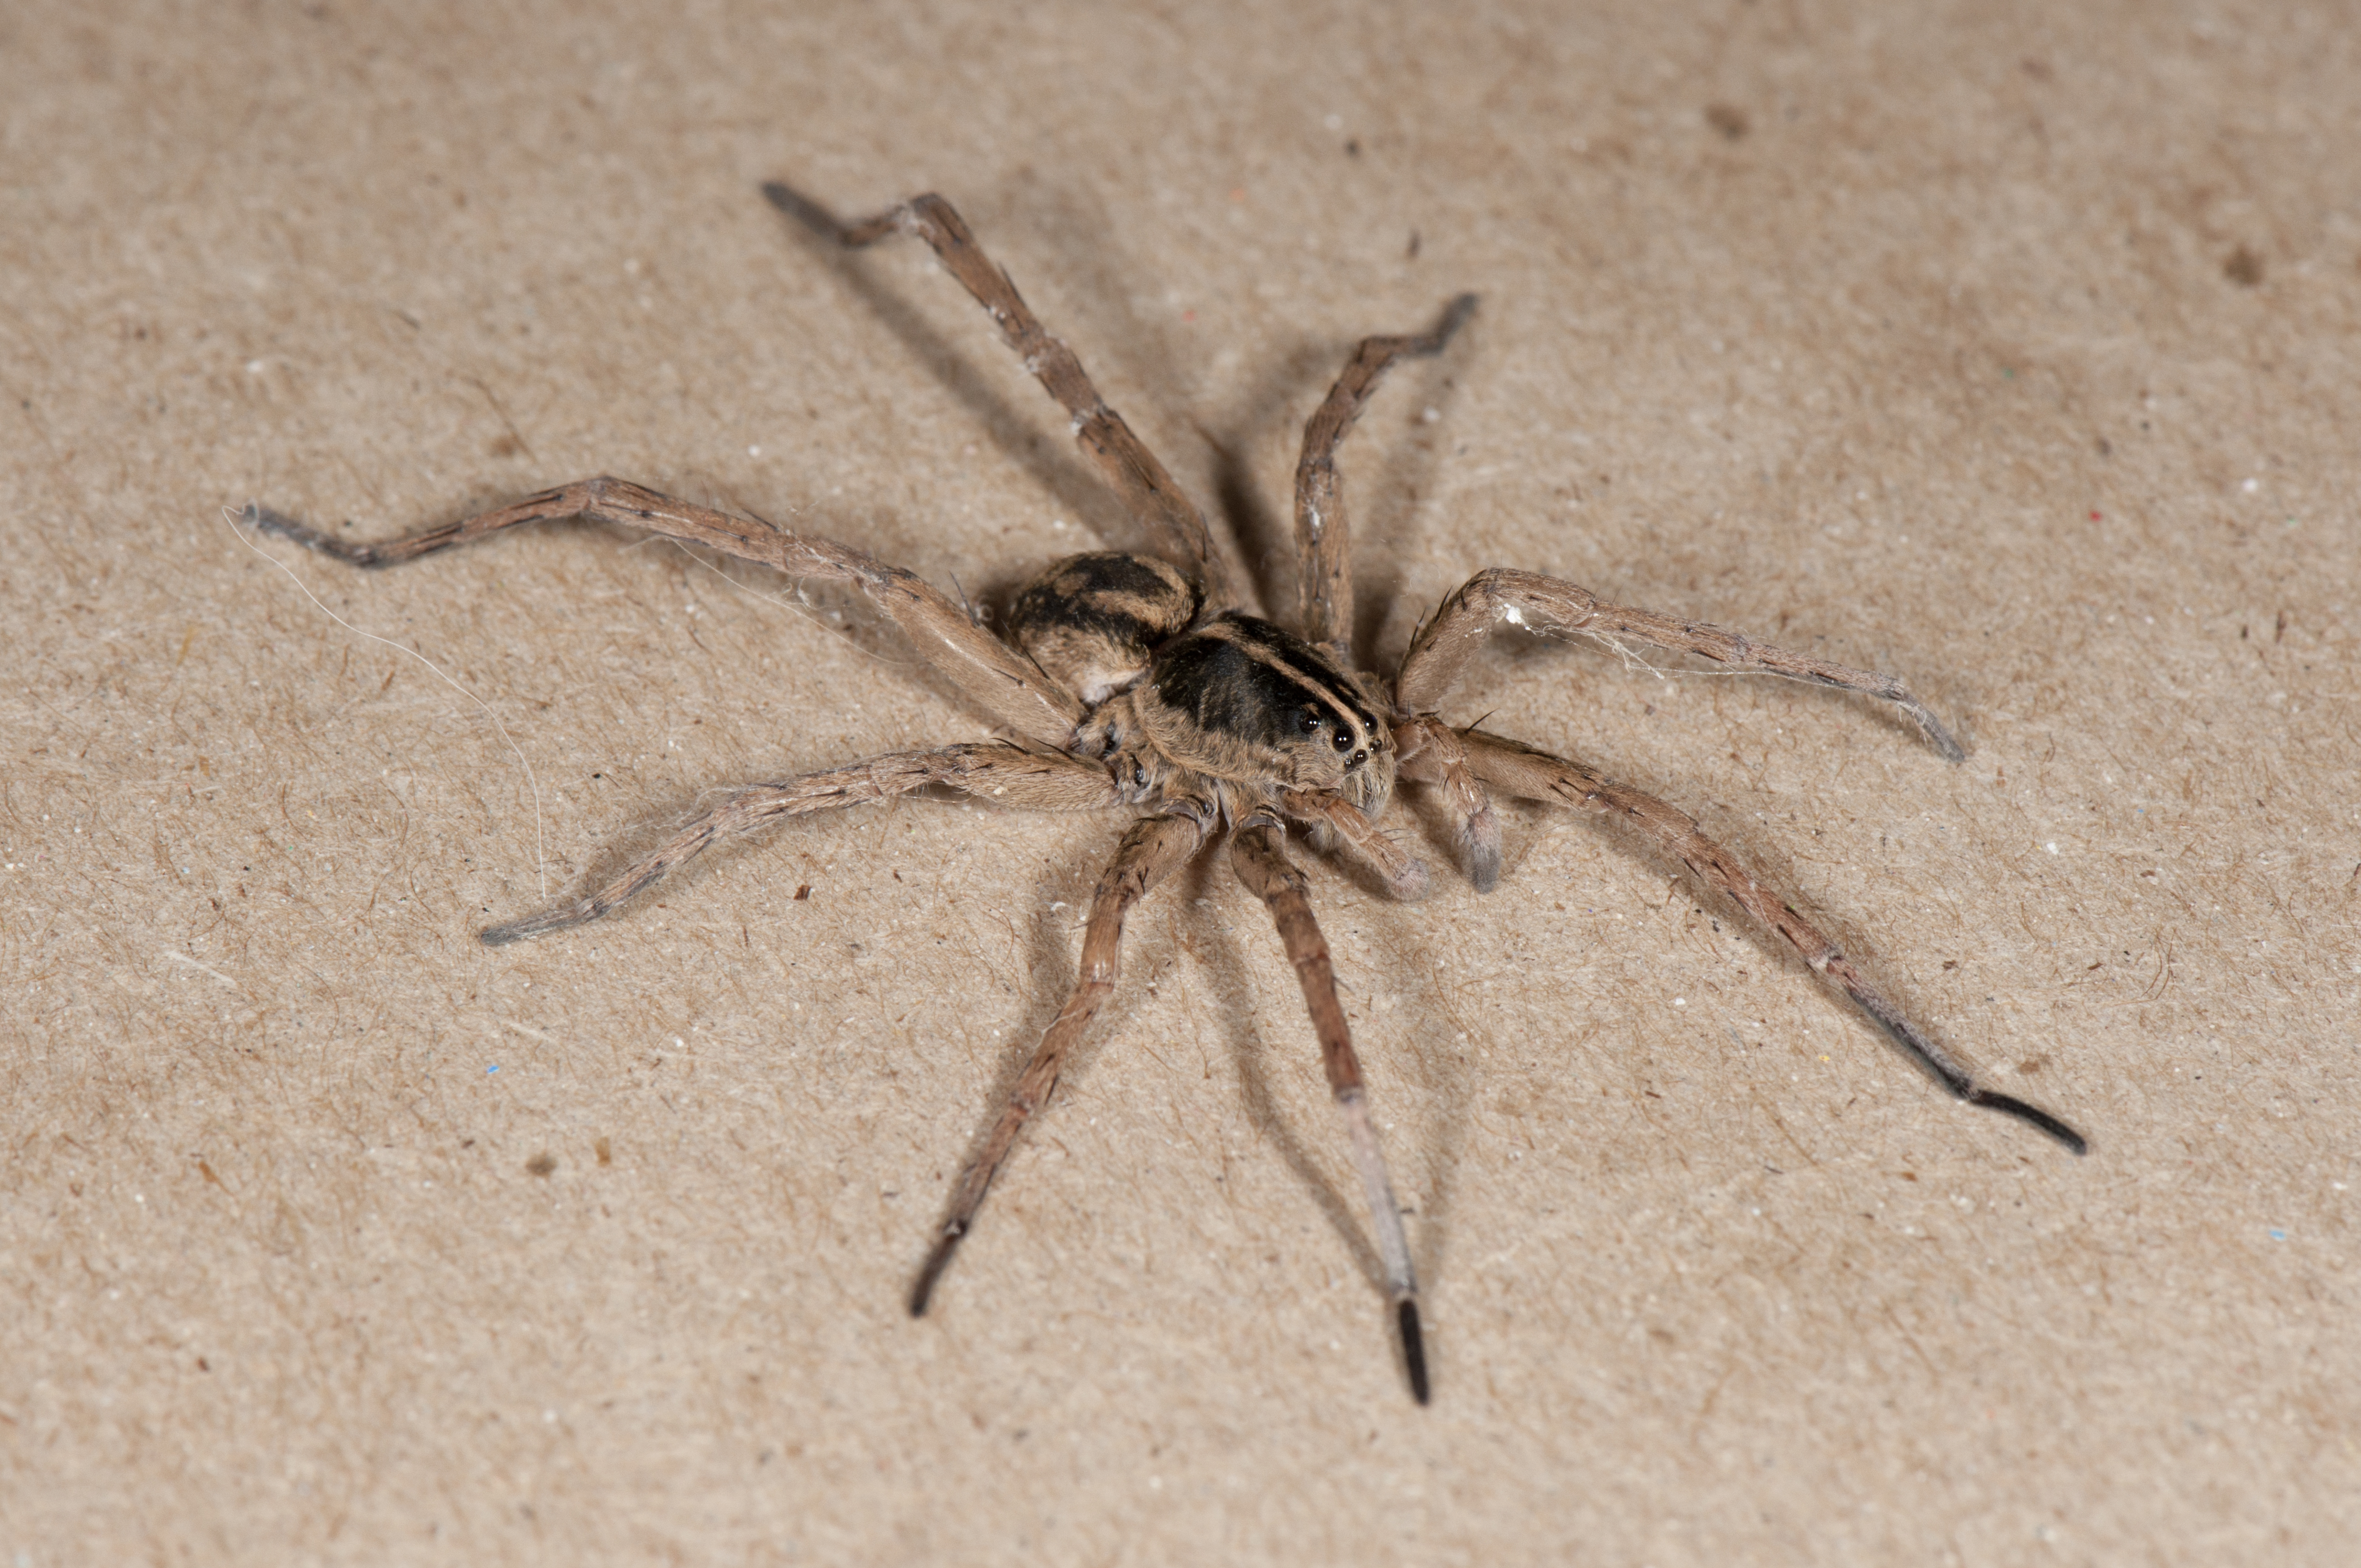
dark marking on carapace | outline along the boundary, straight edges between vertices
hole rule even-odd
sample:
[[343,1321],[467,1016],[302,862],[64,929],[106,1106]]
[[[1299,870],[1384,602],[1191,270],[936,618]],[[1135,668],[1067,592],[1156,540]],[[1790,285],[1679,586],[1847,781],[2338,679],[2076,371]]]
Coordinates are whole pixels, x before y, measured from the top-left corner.
[[1382,730],[1352,681],[1315,647],[1257,618],[1228,613],[1161,652],[1149,677],[1158,697],[1213,734],[1275,749],[1304,739],[1309,716],[1354,738],[1356,744],[1381,744]]

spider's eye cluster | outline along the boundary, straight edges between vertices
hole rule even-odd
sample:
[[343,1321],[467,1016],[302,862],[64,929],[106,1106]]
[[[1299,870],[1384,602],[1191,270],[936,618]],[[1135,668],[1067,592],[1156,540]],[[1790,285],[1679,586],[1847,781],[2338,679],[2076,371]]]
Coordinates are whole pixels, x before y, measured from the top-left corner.
[[[1307,705],[1300,713],[1299,720],[1301,730],[1307,736],[1317,735],[1328,723],[1327,718],[1318,707]],[[1331,734],[1331,745],[1339,755],[1351,751],[1356,744],[1349,729],[1340,726]]]

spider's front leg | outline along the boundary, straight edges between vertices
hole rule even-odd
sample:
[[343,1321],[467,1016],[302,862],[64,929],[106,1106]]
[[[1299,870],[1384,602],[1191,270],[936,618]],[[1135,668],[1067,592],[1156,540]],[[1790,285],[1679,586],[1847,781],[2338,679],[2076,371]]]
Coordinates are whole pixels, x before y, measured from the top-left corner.
[[1367,1106],[1363,1075],[1336,990],[1332,955],[1310,905],[1306,880],[1283,853],[1281,827],[1267,815],[1257,814],[1237,830],[1231,842],[1232,863],[1242,883],[1268,905],[1296,972],[1321,1049],[1332,1094],[1346,1124],[1354,1161],[1365,1185],[1389,1298],[1396,1310],[1409,1382],[1419,1404],[1429,1402],[1429,1386],[1417,1300],[1418,1288],[1402,1222]]
[[1915,1060],[1961,1101],[2013,1116],[2047,1133],[2078,1156],[2088,1151],[2085,1137],[2059,1119],[2025,1102],[1979,1086],[1972,1073],[1916,1026],[1892,1001],[1869,984],[1841,950],[1797,912],[1791,903],[1763,887],[1726,849],[1702,833],[1694,820],[1661,799],[1607,779],[1591,768],[1486,732],[1471,730],[1464,734],[1469,765],[1478,780],[1519,797],[1553,800],[1617,818],[1638,830],[1766,927],[1782,936],[1814,970],[1837,984]]
[[1288,816],[1331,834],[1366,858],[1385,877],[1389,894],[1398,900],[1411,903],[1426,897],[1433,885],[1424,863],[1411,856],[1368,815],[1333,790],[1297,788],[1281,791],[1278,799]]
[[1055,1088],[1067,1053],[1078,1043],[1115,984],[1119,971],[1123,925],[1130,908],[1195,852],[1207,837],[1213,815],[1191,812],[1144,818],[1131,827],[1095,890],[1084,936],[1081,969],[1071,991],[1023,1072],[981,1151],[961,1175],[942,1228],[921,1269],[908,1303],[912,1316],[924,1315],[938,1280],[972,1224],[991,1183],[1028,1120],[1046,1104]]
[[1488,795],[1470,770],[1460,734],[1434,717],[1418,716],[1400,719],[1393,731],[1400,755],[1399,776],[1439,786],[1455,823],[1463,868],[1477,892],[1489,894],[1498,886],[1501,860],[1499,819]]
[[1419,629],[1405,657],[1396,688],[1400,707],[1415,716],[1432,713],[1439,707],[1493,625],[1503,620],[1540,633],[1585,634],[1609,641],[1620,635],[1660,648],[1700,654],[1735,670],[1761,671],[1879,697],[1904,711],[1948,761],[1960,762],[1966,753],[1926,706],[1895,676],[1845,666],[1750,640],[1740,633],[1640,609],[1606,603],[1574,583],[1532,572],[1494,566],[1473,576]]

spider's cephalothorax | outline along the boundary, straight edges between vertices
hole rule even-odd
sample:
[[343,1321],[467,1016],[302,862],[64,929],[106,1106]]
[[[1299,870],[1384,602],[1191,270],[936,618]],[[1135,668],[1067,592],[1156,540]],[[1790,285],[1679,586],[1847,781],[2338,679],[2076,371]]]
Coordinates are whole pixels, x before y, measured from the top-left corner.
[[1411,1391],[1429,1397],[1414,1269],[1306,880],[1284,852],[1285,825],[1304,827],[1321,850],[1344,846],[1379,870],[1399,897],[1423,892],[1427,872],[1379,824],[1400,778],[1436,791],[1468,881],[1488,893],[1500,873],[1494,792],[1597,811],[1624,824],[1791,946],[1960,1100],[2015,1116],[2083,1153],[2082,1137],[2047,1112],[1986,1088],[1866,981],[1845,954],[1682,812],[1587,767],[1439,716],[1480,641],[1502,621],[1536,633],[1626,640],[1872,696],[1894,704],[1949,761],[1963,753],[1900,680],[1756,642],[1708,625],[1603,601],[1565,580],[1499,566],[1477,573],[1422,622],[1390,676],[1361,673],[1352,660],[1349,537],[1334,454],[1388,368],[1401,356],[1438,354],[1473,311],[1473,297],[1456,300],[1429,334],[1365,339],[1307,426],[1295,487],[1300,590],[1292,629],[1246,612],[1228,588],[1202,519],[1152,454],[1103,400],[1071,352],[1045,331],[949,204],[927,195],[851,227],[782,185],[765,194],[827,240],[857,247],[895,232],[921,236],[993,316],[1027,367],[1071,416],[1076,439],[1153,539],[1148,554],[1092,554],[1061,559],[1016,593],[1003,642],[924,580],[850,546],[685,502],[613,477],[585,480],[389,543],[354,544],[251,503],[246,521],[357,565],[389,565],[544,518],[588,517],[712,547],[802,576],[858,586],[947,679],[1012,738],[899,753],[739,790],[580,900],[480,933],[497,946],[604,916],[722,837],[777,819],[946,785],[1016,808],[1131,813],[1134,818],[1093,894],[1076,982],[960,1181],[909,1299],[919,1314],[1021,1130],[1049,1100],[1063,1063],[1115,984],[1126,912],[1212,840],[1224,841],[1238,879],[1268,905],[1299,979],[1369,1210]]
[[1268,621],[1232,610],[1160,648],[1146,680],[1131,696],[1138,727],[1152,745],[1178,766],[1252,789],[1333,791],[1371,817],[1382,812],[1391,795],[1396,763],[1379,705],[1364,678],[1349,673],[1321,650]]
[[1119,786],[1137,801],[1175,791],[1191,776],[1234,821],[1284,790],[1330,790],[1369,817],[1381,814],[1392,792],[1396,766],[1380,697],[1326,652],[1266,620],[1229,610],[1194,626],[1203,596],[1167,562],[1136,554],[1096,553],[1060,559],[1016,592],[1007,617],[1007,639],[1085,706],[1072,749],[1106,759]]

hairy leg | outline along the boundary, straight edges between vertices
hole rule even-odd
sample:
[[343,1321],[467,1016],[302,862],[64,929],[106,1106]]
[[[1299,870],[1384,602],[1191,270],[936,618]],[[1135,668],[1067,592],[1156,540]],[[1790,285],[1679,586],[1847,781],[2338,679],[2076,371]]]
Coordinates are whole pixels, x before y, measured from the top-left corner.
[[2018,1118],[2055,1138],[2078,1156],[2087,1151],[2086,1139],[2059,1119],[2020,1100],[1978,1086],[1971,1072],[1913,1025],[1889,999],[1868,984],[1840,949],[1783,898],[1763,886],[1728,850],[1703,834],[1694,820],[1656,797],[1610,781],[1583,764],[1549,755],[1505,738],[1471,730],[1464,736],[1470,765],[1479,779],[1516,796],[1553,800],[1613,817],[1632,827],[1795,948],[1811,969],[1833,981],[1913,1058],[1960,1100]]
[[1349,801],[1328,790],[1301,788],[1281,792],[1280,807],[1290,817],[1324,829],[1362,855],[1385,877],[1392,897],[1407,902],[1422,899],[1431,891],[1431,878],[1423,862],[1410,855],[1379,824]]
[[1428,1402],[1429,1387],[1417,1302],[1418,1288],[1402,1223],[1367,1107],[1363,1077],[1336,989],[1332,956],[1310,905],[1304,878],[1283,854],[1281,828],[1267,817],[1249,819],[1232,838],[1231,856],[1238,879],[1268,905],[1296,972],[1321,1049],[1333,1096],[1345,1122],[1355,1163],[1364,1182],[1389,1296],[1402,1339],[1406,1370],[1415,1399]]
[[603,916],[723,839],[755,829],[777,819],[891,799],[928,784],[942,784],[1004,805],[1038,810],[1112,809],[1123,802],[1104,767],[1045,747],[995,741],[956,745],[930,751],[893,753],[777,783],[741,787],[585,898],[526,918],[484,930],[478,938],[487,945],[500,946],[580,925]]
[[1470,770],[1459,732],[1435,718],[1422,717],[1407,719],[1394,727],[1400,778],[1437,785],[1453,817],[1463,868],[1477,892],[1488,894],[1497,887],[1500,870],[1500,828],[1489,797]]
[[1838,664],[1752,641],[1733,631],[1641,609],[1607,604],[1576,584],[1536,573],[1497,567],[1477,574],[1423,622],[1412,641],[1397,683],[1398,702],[1409,713],[1429,713],[1438,707],[1494,623],[1504,620],[1537,632],[1578,633],[1608,639],[1622,636],[1654,646],[1703,655],[1733,669],[1761,671],[1858,692],[1891,702],[1906,714],[1948,761],[1961,762],[1965,753],[1922,701],[1897,677]]
[[243,521],[355,565],[379,568],[478,541],[507,529],[535,521],[578,517],[634,527],[771,565],[794,577],[847,582],[858,587],[908,636],[919,652],[984,710],[1023,734],[1056,745],[1068,741],[1082,707],[1073,696],[1056,686],[1030,660],[994,637],[948,598],[911,572],[884,564],[855,547],[675,499],[631,482],[604,476],[548,489],[505,507],[390,540],[364,543],[346,541],[249,501]]
[[1094,893],[1084,938],[1080,974],[1067,999],[1024,1071],[979,1155],[964,1171],[953,1193],[949,1214],[921,1269],[908,1303],[913,1317],[924,1314],[936,1284],[973,1222],[993,1179],[1028,1120],[1047,1103],[1057,1084],[1065,1057],[1081,1038],[1115,984],[1119,971],[1123,925],[1130,908],[1196,851],[1206,837],[1207,822],[1191,814],[1146,817],[1130,828]]
[[1203,517],[1153,454],[1102,397],[1074,353],[1046,329],[1023,301],[1006,273],[992,261],[961,215],[939,194],[922,194],[863,222],[845,225],[813,201],[775,181],[762,187],[773,204],[816,232],[855,248],[895,234],[912,234],[929,245],[944,265],[988,313],[1027,369],[1071,415],[1078,445],[1157,537],[1160,549],[1205,589],[1209,606],[1228,602]]
[[1349,522],[1335,463],[1336,451],[1389,368],[1398,358],[1430,356],[1440,352],[1477,309],[1477,296],[1464,293],[1452,301],[1435,327],[1425,334],[1364,338],[1323,401],[1306,424],[1295,487],[1295,513],[1299,558],[1299,630],[1307,641],[1325,645],[1349,665],[1353,612]]

